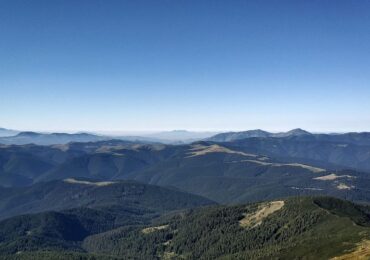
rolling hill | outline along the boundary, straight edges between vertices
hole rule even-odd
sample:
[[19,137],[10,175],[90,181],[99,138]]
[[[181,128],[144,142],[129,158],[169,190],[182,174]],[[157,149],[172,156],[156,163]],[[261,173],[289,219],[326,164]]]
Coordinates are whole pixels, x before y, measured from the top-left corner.
[[84,207],[92,208],[111,207],[127,209],[131,208],[136,209],[144,209],[156,212],[188,208],[212,204],[213,202],[202,197],[182,192],[177,190],[139,183],[132,181],[100,181],[81,179],[73,179],[69,179],[52,181],[39,183],[29,187],[15,188],[4,188],[0,189],[0,219],[6,218],[17,215],[55,210],[59,211],[73,208]]

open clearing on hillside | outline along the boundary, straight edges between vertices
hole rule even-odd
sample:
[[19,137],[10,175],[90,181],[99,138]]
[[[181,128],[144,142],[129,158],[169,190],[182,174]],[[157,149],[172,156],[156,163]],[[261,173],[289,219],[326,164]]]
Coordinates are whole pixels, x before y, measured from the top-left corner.
[[322,188],[308,187],[293,187],[295,186],[291,187],[291,189],[298,190],[307,190],[316,191],[320,191],[324,190]]
[[[310,171],[314,173],[326,172],[325,171],[327,170],[320,168],[311,166],[303,164],[295,163],[275,163],[263,161],[260,161],[260,157],[259,160],[250,160],[232,161],[232,163],[234,163],[249,162],[259,164],[264,166],[281,167],[287,166],[294,167],[298,167],[309,170]],[[262,159],[265,160],[267,159]],[[262,158],[264,158],[263,156]]]
[[257,157],[257,155],[244,153],[245,152],[236,151],[229,149],[225,147],[220,146],[216,144],[211,145],[207,146],[206,145],[202,145],[196,144],[198,145],[193,145],[189,152],[190,156],[187,157],[193,157],[203,155],[210,153],[224,153],[237,154],[250,157]]
[[274,201],[272,202],[264,203],[258,206],[258,208],[256,212],[249,214],[245,214],[244,218],[239,221],[239,223],[242,227],[249,228],[253,228],[261,224],[266,217],[279,210],[285,205],[284,201]]
[[68,179],[64,179],[65,184],[66,183],[77,184],[89,185],[96,186],[106,186],[114,184],[115,182],[108,181],[100,182],[96,182],[84,181],[78,180],[71,178],[66,178]]
[[312,179],[319,180],[324,180],[322,181],[330,180],[334,180],[340,178],[355,178],[354,176],[346,175],[337,175],[333,173],[331,174],[319,177],[314,178]]
[[348,185],[344,183],[340,183],[337,185],[337,189],[342,190],[350,190],[355,187],[351,186],[348,186]]
[[152,233],[156,231],[161,230],[168,228],[168,225],[162,225],[160,226],[150,227],[142,229],[142,233],[147,234]]
[[344,255],[332,258],[332,260],[345,260],[356,259],[361,260],[370,259],[370,240],[362,240],[364,241],[360,242],[354,251]]
[[325,172],[325,169],[320,168],[307,165],[303,164],[295,163],[289,163],[287,164],[281,164],[281,166],[287,166],[300,167],[311,171],[315,173]]

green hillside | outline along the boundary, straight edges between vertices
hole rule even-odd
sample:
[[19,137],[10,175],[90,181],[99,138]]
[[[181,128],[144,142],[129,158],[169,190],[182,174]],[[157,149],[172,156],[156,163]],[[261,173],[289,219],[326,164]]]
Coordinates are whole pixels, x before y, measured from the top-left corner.
[[[87,214],[88,218],[84,218],[85,214],[74,210],[64,213],[47,213],[17,217],[1,222],[1,239],[13,242],[0,243],[0,252],[5,258],[7,253],[19,252],[12,258],[17,259],[27,259],[27,257],[36,257],[42,259],[61,259],[62,255],[75,259],[267,259],[327,259],[348,254],[370,256],[370,208],[349,202],[328,197],[301,197],[246,205],[230,206],[212,206],[164,216],[148,225],[141,223],[112,229],[104,232],[109,221],[99,222],[99,218],[91,218],[92,214]],[[77,231],[83,230],[77,234],[88,234],[85,238],[77,237],[63,228],[65,224]],[[54,241],[58,241],[57,247]]]

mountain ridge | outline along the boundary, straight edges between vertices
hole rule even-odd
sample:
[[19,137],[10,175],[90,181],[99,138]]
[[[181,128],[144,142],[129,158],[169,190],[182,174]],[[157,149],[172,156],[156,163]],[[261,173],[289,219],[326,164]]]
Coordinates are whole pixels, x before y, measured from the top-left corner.
[[241,139],[256,137],[264,138],[269,137],[285,137],[292,136],[311,135],[311,133],[302,129],[298,128],[285,132],[281,132],[275,133],[266,131],[259,129],[251,130],[236,132],[227,132],[218,134],[209,138],[204,139],[207,141],[224,142],[226,142],[233,141]]
[[14,130],[5,128],[1,128],[0,126],[0,137],[4,137],[13,136],[19,133],[19,131]]

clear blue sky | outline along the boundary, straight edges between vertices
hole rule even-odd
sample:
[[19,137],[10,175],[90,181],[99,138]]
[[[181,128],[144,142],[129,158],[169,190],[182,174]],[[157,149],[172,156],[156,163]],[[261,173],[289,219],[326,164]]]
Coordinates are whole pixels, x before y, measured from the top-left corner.
[[311,0],[303,1],[269,1],[165,0],[161,1],[63,0],[0,0],[0,126],[24,130],[159,130],[180,129],[203,130],[236,130],[260,128],[268,130],[284,130],[299,127],[314,131],[370,131],[370,1]]

